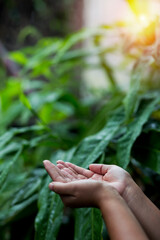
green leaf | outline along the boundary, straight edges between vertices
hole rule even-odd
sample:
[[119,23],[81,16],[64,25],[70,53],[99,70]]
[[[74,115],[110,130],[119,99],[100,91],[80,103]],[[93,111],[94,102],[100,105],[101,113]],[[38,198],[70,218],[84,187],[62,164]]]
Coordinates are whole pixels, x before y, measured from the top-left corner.
[[[45,239],[48,240],[52,240],[56,239],[58,232],[59,229],[62,222],[63,210],[63,205],[61,200],[59,196],[49,190],[48,185],[51,181],[51,178],[48,176],[46,179],[44,184],[40,192],[38,200],[38,205],[39,211],[37,216],[35,220],[35,225],[36,233],[35,240],[41,240]],[[58,159],[60,159],[66,161],[70,161],[74,153],[75,149],[74,148],[66,152],[62,151],[59,151],[55,152],[51,158],[51,161],[55,164]]]
[[54,196],[50,206],[50,214],[49,216],[47,228],[45,238],[47,240],[56,240],[59,229],[62,222],[63,212],[63,207],[64,207],[60,198],[59,195],[55,194],[54,195]]
[[76,151],[73,157],[72,162],[76,164],[85,168],[87,168],[89,164],[90,164],[97,160],[98,158],[105,150],[110,141],[115,135],[119,129],[124,119],[123,109],[121,108],[118,109],[118,110],[113,113],[113,115],[108,121],[106,125],[101,131],[94,135],[86,138],[81,142]]
[[38,204],[39,211],[37,216],[35,220],[35,227],[36,231],[35,240],[42,240],[46,239],[47,240],[51,240],[56,239],[60,225],[61,225],[63,212],[62,213],[63,205],[59,197],[59,196],[52,192],[48,189],[48,185],[50,181],[50,177],[47,177],[44,185],[39,195]]
[[62,160],[68,162],[70,162],[72,159],[76,149],[75,147],[71,148],[70,150],[66,151],[59,150],[52,155],[50,160],[51,160],[52,163],[56,164],[57,159],[58,160]]
[[26,73],[28,70],[33,69],[37,67],[41,64],[47,60],[47,57],[50,57],[58,51],[62,43],[60,42],[63,42],[59,39],[52,39],[52,40],[48,46],[42,47],[41,44],[38,43],[37,50],[35,53],[35,48],[31,48],[32,54],[32,55],[28,61],[28,62],[25,66],[22,71],[24,73]]
[[126,168],[130,161],[130,157],[131,149],[135,141],[140,134],[142,130],[143,126],[148,120],[151,114],[154,110],[157,104],[159,103],[160,99],[158,96],[153,97],[155,98],[149,99],[144,99],[144,101],[142,101],[136,116],[134,120],[127,126],[126,125],[126,130],[124,135],[118,140],[117,149],[117,164],[122,167],[125,168]]
[[126,118],[126,122],[128,122],[131,118],[132,120],[133,114],[135,112],[135,108],[136,109],[139,102],[138,99],[139,101],[138,93],[140,86],[140,74],[141,73],[137,72],[133,74],[131,79],[129,92],[128,93],[125,98],[123,102],[124,103]]
[[34,169],[33,171],[28,177],[25,184],[16,192],[14,198],[12,202],[12,206],[13,205],[17,204],[25,200],[30,197],[36,193],[38,193],[40,188],[43,177],[46,173],[44,169]]
[[152,119],[150,119],[145,125],[143,129],[143,132],[149,133],[147,132],[151,131],[160,132],[160,122]]
[[75,218],[76,216],[75,223],[75,240],[83,240],[81,239],[90,240],[101,240],[102,238],[102,228],[103,224],[102,217],[101,213],[99,209],[91,208],[81,208],[75,210]]
[[6,155],[14,152],[19,150],[21,147],[22,146],[21,143],[14,142],[10,142],[12,143],[7,144],[7,146],[0,151],[0,158],[2,158]]
[[[23,173],[22,171],[20,174],[20,168],[18,172],[19,173],[15,172],[15,169],[12,169],[10,172],[10,173],[5,181],[1,190],[0,207],[1,211],[3,211],[5,209],[9,209],[12,204],[12,202],[14,199],[15,195],[19,190],[25,184],[27,176],[28,175],[27,172]],[[17,169],[17,164],[16,166],[16,171]]]
[[21,92],[20,99],[21,101],[28,110],[30,110],[33,115],[37,118],[39,122],[45,126],[47,124],[45,123],[44,123],[42,119],[40,117],[35,109],[34,110],[30,102],[26,96],[22,93]]
[[[160,140],[159,142],[160,136],[160,132],[158,131],[156,132],[154,127],[154,129],[150,129],[150,131],[144,132],[140,135],[140,136],[136,141],[133,147],[132,154],[134,158],[135,159],[140,162],[143,166],[147,167],[160,174]],[[152,125],[151,126],[152,128]]]
[[20,64],[25,65],[27,63],[27,59],[25,55],[20,51],[17,51],[10,54],[11,59]]
[[41,35],[39,31],[34,26],[30,25],[29,27],[29,25],[23,28],[22,29],[19,34],[18,37],[18,41],[21,43],[24,41],[27,36],[31,35],[31,36],[36,38],[37,39],[41,38]]
[[24,106],[30,110],[32,109],[32,107],[27,97],[22,93],[21,92],[20,98],[21,102],[25,105]]
[[115,109],[117,109],[122,103],[123,97],[124,99],[124,94],[120,93],[118,95],[114,95],[112,101],[109,100],[100,110],[96,115],[94,119],[91,120],[90,126],[87,132],[88,135],[92,135],[96,133],[102,129],[106,123],[108,118],[113,114],[114,114]]
[[0,132],[2,131],[3,134],[5,128],[9,125],[11,125],[13,121],[15,121],[24,110],[24,107],[22,103],[18,101],[11,101],[13,102],[9,104],[11,105],[7,108],[5,110],[0,117]]
[[67,61],[75,59],[79,59],[81,58],[88,57],[96,55],[96,56],[101,54],[104,53],[113,52],[114,48],[108,48],[100,46],[99,47],[95,47],[91,49],[81,49],[71,50],[65,53],[65,54],[62,58],[61,60],[63,61]]
[[[27,208],[27,214],[30,213],[35,212],[35,209],[32,209],[31,206],[32,204],[36,202],[38,196],[39,195],[35,194],[29,198],[23,202],[22,202],[18,204],[8,208],[8,209],[5,210],[0,212],[0,225],[2,226],[8,223],[9,222],[13,221],[16,217],[18,217],[19,214],[22,215],[22,211],[26,210]],[[35,206],[33,207],[35,208]]]
[[3,147],[4,145],[5,147],[5,143],[6,144],[13,138],[14,134],[14,132],[12,131],[8,131],[10,132],[7,132],[3,135],[0,137],[0,151]]
[[38,207],[39,211],[36,217],[35,222],[35,227],[36,231],[35,240],[45,239],[45,235],[47,226],[47,223],[49,215],[49,207],[51,203],[51,201],[50,192],[48,188],[48,183],[49,185],[50,180],[49,176],[48,176],[45,181],[43,186],[39,194],[38,201]]
[[0,150],[9,142],[11,141],[13,137],[19,134],[21,134],[33,131],[34,132],[36,132],[41,131],[47,129],[43,126],[33,125],[34,126],[19,128],[13,128],[9,130],[9,131],[5,133],[1,136],[0,137]]
[[3,170],[0,176],[0,189],[1,189],[10,171],[11,167],[15,164],[16,164],[16,162],[19,158],[20,154],[21,155],[23,148],[20,144],[19,149],[19,150],[13,158],[14,159],[10,161]]
[[99,28],[95,29],[84,29],[80,31],[75,34],[73,34],[66,38],[62,43],[60,48],[59,49],[58,53],[55,57],[54,59],[54,63],[59,63],[62,58],[63,58],[65,53],[73,46],[77,43],[85,40],[88,38],[95,36],[98,34],[100,34],[98,35],[105,33],[103,32],[107,32],[103,29],[98,29]]

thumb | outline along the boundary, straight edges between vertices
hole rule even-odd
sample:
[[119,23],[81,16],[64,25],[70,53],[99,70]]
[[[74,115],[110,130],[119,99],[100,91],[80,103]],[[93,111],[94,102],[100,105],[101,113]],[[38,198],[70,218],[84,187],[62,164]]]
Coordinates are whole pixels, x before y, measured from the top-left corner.
[[55,192],[60,195],[72,195],[73,191],[73,184],[71,183],[54,182],[53,182],[49,184],[50,191],[51,190]]
[[106,174],[110,167],[110,165],[98,164],[92,164],[88,166],[90,167],[89,168],[92,172],[102,175]]

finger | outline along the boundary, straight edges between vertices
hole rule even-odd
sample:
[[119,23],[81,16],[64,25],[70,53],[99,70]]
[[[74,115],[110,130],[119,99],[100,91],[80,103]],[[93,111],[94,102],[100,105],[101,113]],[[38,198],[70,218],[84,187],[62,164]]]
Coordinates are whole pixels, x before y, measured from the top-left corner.
[[78,180],[79,179],[79,175],[72,170],[73,169],[68,168],[64,168],[64,172],[65,170],[69,175],[70,173],[70,175],[72,178],[72,180]]
[[89,169],[93,172],[98,174],[105,175],[108,171],[110,169],[110,165],[98,164],[91,164],[90,166],[89,164]]
[[60,171],[66,176],[67,179],[68,177],[68,183],[70,181],[77,180],[77,174],[76,176],[73,172],[72,174],[72,170],[71,172],[68,168],[64,168]]
[[69,167],[75,171],[77,173],[84,176],[85,177],[89,178],[92,177],[93,173],[92,171],[91,173],[91,171],[78,166],[69,162],[67,162],[68,167]]
[[[58,160],[57,162],[58,166],[60,164],[61,165],[60,168],[62,168],[62,166],[70,169],[73,173],[78,174],[80,173],[76,171],[75,168],[76,165],[73,164],[69,162],[65,162],[61,160]],[[78,166],[77,165],[77,167],[78,167]]]
[[65,182],[67,181],[66,178],[65,174],[61,172],[61,170],[49,161],[48,160],[44,160],[46,161],[43,161],[44,165],[45,168],[48,173],[54,182],[55,181]]
[[62,169],[74,176],[78,175],[77,174],[77,172],[66,164],[64,165],[60,163],[58,163],[57,166],[58,168],[62,170]]
[[57,166],[62,172],[62,170],[65,171],[66,174],[68,174],[68,176],[71,180],[75,180],[79,179],[79,177],[77,173],[71,168],[69,167],[64,167],[67,166],[66,164],[64,165],[60,163],[58,163]]
[[67,162],[61,161],[63,160],[59,160],[58,159],[57,164],[61,164],[61,166],[68,167]]
[[58,162],[57,167],[60,169],[64,169],[65,167],[63,164],[59,163]]
[[90,172],[92,171],[90,171],[85,169],[77,166],[69,162],[65,162],[61,160],[58,160],[57,162],[57,166],[61,169],[63,169],[72,175],[75,179],[75,180],[77,179],[81,180],[79,179],[84,179],[89,178],[94,174]]
[[73,180],[81,180],[89,178],[85,176],[76,172],[73,168],[69,167],[65,168],[67,167],[63,167],[63,170],[68,173],[70,174],[70,178]]
[[72,182],[68,183],[56,182],[52,183],[50,183],[49,186],[50,190],[54,191],[55,192],[60,195],[73,195],[74,190],[74,186]]
[[73,173],[77,174],[77,172],[69,166],[68,162],[65,162],[61,160],[58,160],[57,162],[57,166],[59,169],[63,169],[70,168],[68,169],[72,170]]

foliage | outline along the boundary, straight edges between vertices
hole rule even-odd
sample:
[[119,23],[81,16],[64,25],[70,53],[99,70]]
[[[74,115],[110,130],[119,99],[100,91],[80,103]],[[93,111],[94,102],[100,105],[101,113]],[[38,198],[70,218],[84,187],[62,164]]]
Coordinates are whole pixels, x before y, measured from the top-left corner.
[[[142,63],[141,58],[130,55],[131,47],[126,54],[124,58],[130,57],[126,64],[134,63],[134,69],[131,73],[131,83],[130,90],[126,93],[121,90],[115,80],[113,85],[114,69],[105,62],[106,53],[119,51],[119,43],[111,48],[106,46],[102,47],[101,40],[111,29],[105,26],[94,30],[83,30],[64,39],[56,38],[43,38],[34,46],[25,48],[15,52],[10,52],[10,58],[20,65],[21,69],[17,77],[9,77],[4,80],[0,90],[0,130],[1,134],[0,141],[0,205],[1,209],[0,216],[0,239],[11,239],[11,235],[18,239],[14,229],[15,223],[23,222],[22,229],[24,239],[37,239],[59,239],[64,225],[74,228],[74,239],[101,239],[103,224],[100,212],[96,209],[79,209],[69,213],[64,208],[60,199],[55,193],[49,191],[48,186],[50,179],[43,168],[42,160],[49,159],[54,163],[59,159],[72,162],[86,168],[93,162],[109,164],[116,164],[133,172],[135,168],[139,169],[141,179],[146,182],[146,176],[152,184],[152,174],[156,175],[160,174],[160,146],[158,140],[160,136],[160,101],[159,88],[150,85],[152,79],[145,78],[142,74]],[[109,80],[111,76],[110,88],[98,94],[88,90],[82,81],[81,70],[90,67],[86,60],[87,56],[96,56],[100,57],[100,62],[96,67],[106,71]],[[75,48],[76,44],[82,42],[88,38],[92,39],[95,44],[92,49]],[[157,58],[145,67],[152,69],[152,75],[158,70],[157,66],[153,73],[153,69],[157,64]],[[144,49],[138,46],[136,51],[145,57]],[[146,170],[150,169],[150,175]],[[126,40],[122,39],[122,43]]]
[[73,5],[74,0],[49,1],[51,0],[23,0],[23,2],[18,0],[17,1],[9,0],[1,0],[0,3],[1,14],[0,17],[0,30],[1,28],[0,37],[1,40],[9,50],[17,49],[21,46],[33,45],[39,39],[43,36],[63,36],[67,34],[71,30],[70,21],[70,13],[68,10],[69,8],[72,12]]

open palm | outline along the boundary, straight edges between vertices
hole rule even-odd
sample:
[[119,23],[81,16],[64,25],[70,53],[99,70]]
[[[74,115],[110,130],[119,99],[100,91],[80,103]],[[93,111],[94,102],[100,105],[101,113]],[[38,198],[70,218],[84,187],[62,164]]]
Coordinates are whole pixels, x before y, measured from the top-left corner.
[[114,165],[95,164],[91,164],[89,167],[90,170],[85,169],[71,163],[60,161],[62,160],[57,161],[57,166],[46,160],[44,164],[46,169],[53,181],[58,182],[68,182],[86,179],[92,180],[106,181],[112,186],[121,194],[123,194],[123,192],[126,186],[127,178],[131,176],[126,172],[126,171],[119,167]]

